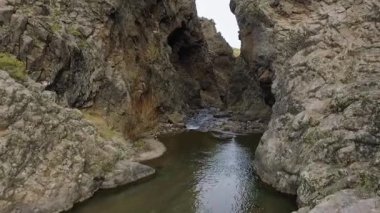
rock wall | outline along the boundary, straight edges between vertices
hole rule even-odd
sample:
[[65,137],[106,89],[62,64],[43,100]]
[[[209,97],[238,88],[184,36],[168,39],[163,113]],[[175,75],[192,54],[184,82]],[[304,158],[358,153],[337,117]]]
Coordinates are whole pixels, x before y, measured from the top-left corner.
[[[357,200],[380,195],[380,83],[380,31],[379,27],[380,13],[380,3],[375,0],[352,1],[340,0],[303,1],[277,0],[270,1],[258,0],[232,0],[231,10],[236,14],[241,30],[240,35],[242,42],[242,57],[254,70],[259,82],[271,84],[275,99],[272,118],[268,128],[256,152],[255,167],[264,181],[286,193],[297,194],[300,207],[311,208],[316,205],[330,205],[331,199],[321,200],[325,197],[345,189],[352,189],[349,199],[356,200],[354,205],[365,202]],[[349,196],[342,192],[335,196],[342,200]],[[327,212],[319,207],[312,212]],[[376,212],[380,207],[372,203],[372,207]]]
[[216,78],[217,87],[223,103],[222,107],[226,107],[228,103],[228,99],[227,98],[228,94],[228,90],[230,83],[235,62],[235,58],[233,56],[233,50],[223,37],[220,32],[217,31],[214,21],[206,18],[201,18],[201,26],[206,42],[208,46],[209,54]]
[[216,78],[216,84],[218,88],[220,96],[223,102],[223,107],[234,113],[235,119],[245,121],[261,121],[264,123],[268,122],[271,113],[271,109],[265,102],[265,94],[259,83],[255,74],[255,69],[250,66],[242,57],[234,57],[233,50],[216,28],[213,20],[202,18],[201,21],[202,30],[209,50],[209,56],[211,60]]
[[[123,0],[47,0],[0,0],[0,58],[6,60],[10,52],[26,64],[27,75],[15,80],[7,74],[11,70],[0,71],[0,212],[58,212],[70,208],[75,203],[88,198],[99,188],[109,188],[131,182],[154,173],[153,169],[134,162],[158,153],[140,153],[120,132],[123,128],[123,122],[133,120],[135,104],[147,99],[155,103],[149,103],[159,112],[163,113],[207,106],[223,106],[220,95],[220,91],[195,7],[194,1],[182,0],[145,0],[141,1]],[[151,147],[162,147],[149,141],[147,145]],[[5,60],[5,64],[0,64],[0,70],[9,67]],[[82,111],[68,108],[87,109]],[[16,75],[26,75],[22,71]]]
[[[240,34],[239,36],[242,43],[240,56],[235,58],[234,65],[229,72],[229,83],[225,88],[227,91],[226,101],[229,109],[237,114],[241,114],[241,118],[244,120],[261,120],[264,124],[269,121],[271,114],[271,109],[270,107],[274,101],[270,88],[272,81],[272,73],[269,68],[270,68],[269,59],[265,58],[264,54],[255,57],[252,55],[251,38],[249,35],[253,33],[254,28],[246,21],[247,17],[241,18],[243,17],[236,13],[240,30]],[[231,9],[235,14],[236,1],[231,1]]]
[[219,106],[221,102],[213,69],[197,15],[194,1],[154,0],[135,1],[127,0],[65,1],[61,0],[45,1],[22,1],[0,0],[1,9],[0,52],[9,52],[26,62],[29,74],[33,79],[46,85],[46,89],[57,92],[60,103],[67,106],[80,108],[93,107],[109,117],[115,127],[121,126],[119,121],[128,119],[132,102],[151,97],[156,101],[157,108],[164,112],[202,106]]
[[202,29],[209,51],[209,56],[212,62],[219,92],[225,108],[226,108],[233,112],[237,116],[239,121],[243,116],[245,120],[257,120],[268,121],[271,113],[271,109],[265,102],[265,95],[262,89],[258,83],[257,76],[254,69],[241,57],[234,58],[233,50],[217,30],[214,21],[202,17],[201,21]]
[[56,97],[55,93],[44,90],[43,86],[31,80],[21,83],[16,81],[5,72],[0,69],[0,212],[8,213],[19,212],[56,212],[69,209],[75,203],[90,197],[97,189],[113,187],[135,181],[154,173],[154,169],[131,161],[134,154],[130,144],[123,140],[122,136],[111,139],[103,138],[94,126],[84,119],[83,114],[78,110],[64,108],[55,103]]
[[265,91],[261,88],[255,71],[243,57],[237,57],[235,63],[235,64],[231,72],[231,76],[230,83],[228,87],[228,93],[227,98],[228,108],[235,113],[241,115],[238,116],[240,120],[258,120],[266,125],[270,118],[271,114],[271,110],[270,106],[265,101]]

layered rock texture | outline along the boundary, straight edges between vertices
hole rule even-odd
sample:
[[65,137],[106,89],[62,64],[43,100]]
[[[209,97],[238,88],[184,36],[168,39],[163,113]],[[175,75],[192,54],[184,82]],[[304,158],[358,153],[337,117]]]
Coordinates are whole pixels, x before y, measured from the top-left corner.
[[[149,140],[147,145],[160,148],[161,152],[139,153],[124,139],[132,134],[122,134],[126,124],[140,113],[147,116],[143,109],[157,113],[178,112],[200,107],[226,107],[236,112],[242,112],[244,118],[266,120],[273,109],[272,118],[256,154],[255,167],[262,179],[282,192],[297,194],[301,212],[378,212],[380,191],[380,6],[379,0],[270,0],[232,0],[231,9],[237,15],[242,43],[241,57],[233,59],[232,50],[217,31],[211,21],[197,18],[194,0],[33,0],[0,0],[0,70],[0,98],[0,212],[56,212],[70,208],[73,204],[89,197],[99,188],[108,188],[128,183],[154,173],[153,169],[134,162],[161,154],[165,148]],[[7,69],[25,64],[26,69]],[[85,113],[70,108],[86,108]],[[20,62],[7,54],[16,55]],[[145,121],[137,120],[136,125]]]
[[265,90],[261,87],[257,76],[255,71],[256,69],[250,66],[248,62],[241,56],[236,59],[235,65],[231,71],[231,77],[230,82],[228,86],[228,90],[227,101],[229,109],[237,114],[241,114],[240,118],[241,117],[245,119],[242,120],[258,120],[262,121],[266,125],[270,118],[271,114],[271,110],[270,105],[267,104],[265,100],[266,94]]
[[[145,152],[137,150],[124,138],[131,138],[131,131],[124,131],[131,126],[149,122],[152,114],[186,110],[192,108],[215,106],[224,107],[221,96],[222,91],[218,84],[208,49],[197,14],[194,1],[182,0],[92,0],[56,0],[48,1],[42,0],[28,1],[0,0],[0,70],[0,74],[0,212],[57,212],[70,208],[73,204],[89,197],[100,188],[109,188],[128,183],[154,173],[153,169],[134,162],[160,155],[166,149],[151,140],[142,143],[147,145],[151,151]],[[153,126],[147,125],[140,131],[147,131]],[[145,120],[134,119],[145,116]],[[26,68],[15,67],[25,64]],[[18,62],[10,53],[18,57]]]
[[[299,206],[309,209],[319,204],[312,212],[379,212],[378,197],[380,193],[380,26],[380,2],[375,0],[351,1],[344,0],[298,1],[282,0],[278,1],[250,0],[232,0],[231,9],[237,16],[241,30],[240,34],[242,42],[242,57],[252,70],[264,89],[273,82],[272,89],[275,98],[272,119],[257,150],[255,164],[258,173],[264,181],[284,192],[298,195]],[[346,206],[337,205],[341,202],[350,203]],[[339,191],[350,188],[349,192]],[[335,193],[332,197],[324,198]]]
[[115,128],[122,126],[121,121],[131,116],[131,104],[146,99],[154,99],[155,107],[160,111],[170,111],[181,110],[192,107],[221,105],[216,79],[196,11],[194,1],[174,0],[157,1],[153,0],[139,1],[106,0],[84,1],[65,1],[61,0],[47,1],[21,1],[1,0],[0,31],[0,51],[12,53],[27,64],[27,68],[31,78],[44,84],[47,90],[57,92],[60,104],[72,107],[92,107],[108,117]]
[[208,48],[209,52],[209,56],[213,66],[216,79],[217,86],[222,100],[225,107],[229,103],[227,98],[229,93],[229,87],[232,75],[232,71],[234,68],[235,63],[235,59],[233,56],[233,50],[231,47],[217,30],[214,21],[206,18],[201,18],[201,26]]
[[254,68],[249,65],[248,60],[244,60],[243,57],[239,57],[235,58],[233,54],[233,50],[217,30],[213,21],[202,17],[201,22],[202,29],[209,51],[209,56],[212,62],[216,79],[216,84],[218,87],[221,98],[225,107],[231,111],[236,115],[240,114],[244,116],[244,120],[262,120],[267,121],[270,117],[271,109],[265,102],[266,95],[264,90],[261,88]]
[[98,133],[97,128],[84,119],[83,115],[79,110],[63,108],[55,103],[56,97],[55,93],[44,90],[43,86],[31,80],[21,83],[16,81],[5,72],[0,70],[0,204],[0,212],[56,212],[71,208],[73,204],[89,197],[98,189],[113,187],[131,182],[155,173],[152,168],[130,161],[134,154],[130,144],[123,140],[122,136],[115,136],[111,139],[105,139]]

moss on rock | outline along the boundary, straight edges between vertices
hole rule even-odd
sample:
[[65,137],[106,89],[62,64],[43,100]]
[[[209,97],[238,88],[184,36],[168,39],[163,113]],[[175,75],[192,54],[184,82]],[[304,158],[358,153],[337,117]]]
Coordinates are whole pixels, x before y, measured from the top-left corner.
[[6,53],[0,53],[0,69],[5,71],[8,72],[11,77],[17,80],[25,80],[27,77],[26,67],[25,63],[17,59],[16,56]]

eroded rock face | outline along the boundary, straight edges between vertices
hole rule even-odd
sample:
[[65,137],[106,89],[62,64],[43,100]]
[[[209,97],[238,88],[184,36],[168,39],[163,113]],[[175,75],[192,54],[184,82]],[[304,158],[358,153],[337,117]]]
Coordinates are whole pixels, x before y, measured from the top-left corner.
[[366,212],[371,213],[376,212],[380,212],[380,197],[366,198],[358,196],[359,193],[352,190],[343,190],[327,197],[322,200],[316,207],[311,210],[307,208],[300,209],[297,213],[304,213],[308,212],[313,213],[341,213],[339,212],[351,213]]
[[33,79],[46,85],[46,89],[57,92],[60,103],[72,107],[93,107],[107,115],[116,127],[121,126],[119,121],[128,119],[130,104],[134,101],[153,96],[158,108],[163,111],[173,111],[191,107],[220,105],[220,97],[215,81],[215,76],[197,15],[194,1],[180,0],[166,0],[162,1],[152,0],[137,1],[127,0],[66,1],[61,0],[47,1],[20,1],[2,0],[1,26],[0,35],[0,51],[10,52],[26,62],[30,75]]
[[234,68],[232,70],[230,82],[228,89],[227,101],[229,109],[235,112],[240,113],[243,120],[259,120],[266,124],[268,123],[271,115],[271,110],[270,106],[265,101],[265,93],[258,82],[257,76],[254,69],[251,67],[243,57],[237,57]]
[[[128,183],[152,174],[153,169],[134,162],[162,154],[165,149],[150,141],[146,144],[154,151],[162,150],[158,152],[139,153],[124,139],[124,135],[115,130],[123,131],[126,122],[136,116],[132,108],[145,99],[149,99],[154,110],[161,112],[181,111],[194,107],[223,106],[217,81],[193,0],[137,0],[58,0],[48,1],[42,0],[28,1],[0,0],[0,51],[14,54],[26,64],[29,76],[32,80],[22,83],[16,82],[4,72],[0,71],[0,151],[1,155],[0,176],[0,212],[56,212],[70,208],[73,204],[89,197],[99,188],[109,188]],[[63,107],[90,108],[84,116],[77,110],[68,109]],[[86,121],[92,121],[95,126]]]
[[201,18],[201,23],[202,31],[204,35],[208,47],[210,59],[211,59],[216,77],[219,93],[223,102],[222,107],[228,104],[227,96],[228,94],[228,90],[233,69],[234,69],[235,59],[233,56],[233,51],[230,45],[226,41],[223,37],[220,32],[217,31],[214,21],[206,18]]
[[22,84],[14,80],[5,72],[0,70],[0,212],[6,212],[10,213],[17,212],[56,212],[71,208],[73,204],[90,197],[98,188],[108,188],[132,182],[155,173],[152,168],[130,161],[133,153],[129,143],[121,139],[107,140],[101,137],[94,126],[84,119],[80,111],[61,107],[55,103],[56,96],[54,92],[45,91],[43,86],[30,80]]
[[299,205],[312,207],[325,197],[343,189],[354,189],[370,196],[380,196],[380,83],[380,24],[380,3],[375,0],[351,1],[296,1],[232,0],[231,8],[237,16],[241,28],[242,56],[250,65],[257,68],[255,74],[261,82],[273,82],[272,89],[276,101],[273,107],[272,120],[257,150],[255,164],[257,171],[264,181],[284,192],[298,195]]

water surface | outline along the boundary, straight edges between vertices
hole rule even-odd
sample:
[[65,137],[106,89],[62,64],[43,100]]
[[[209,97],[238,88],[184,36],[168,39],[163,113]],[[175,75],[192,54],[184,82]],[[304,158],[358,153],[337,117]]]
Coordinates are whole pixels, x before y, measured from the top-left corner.
[[160,140],[168,147],[167,153],[158,159],[146,163],[157,169],[157,174],[150,179],[128,186],[112,190],[105,190],[98,193],[90,200],[76,206],[70,213],[248,213],[252,212],[263,213],[285,213],[296,210],[295,199],[279,193],[262,183],[254,173],[252,165],[255,150],[261,135],[238,136],[230,139],[218,139],[209,133],[191,131],[180,134],[163,136]]

